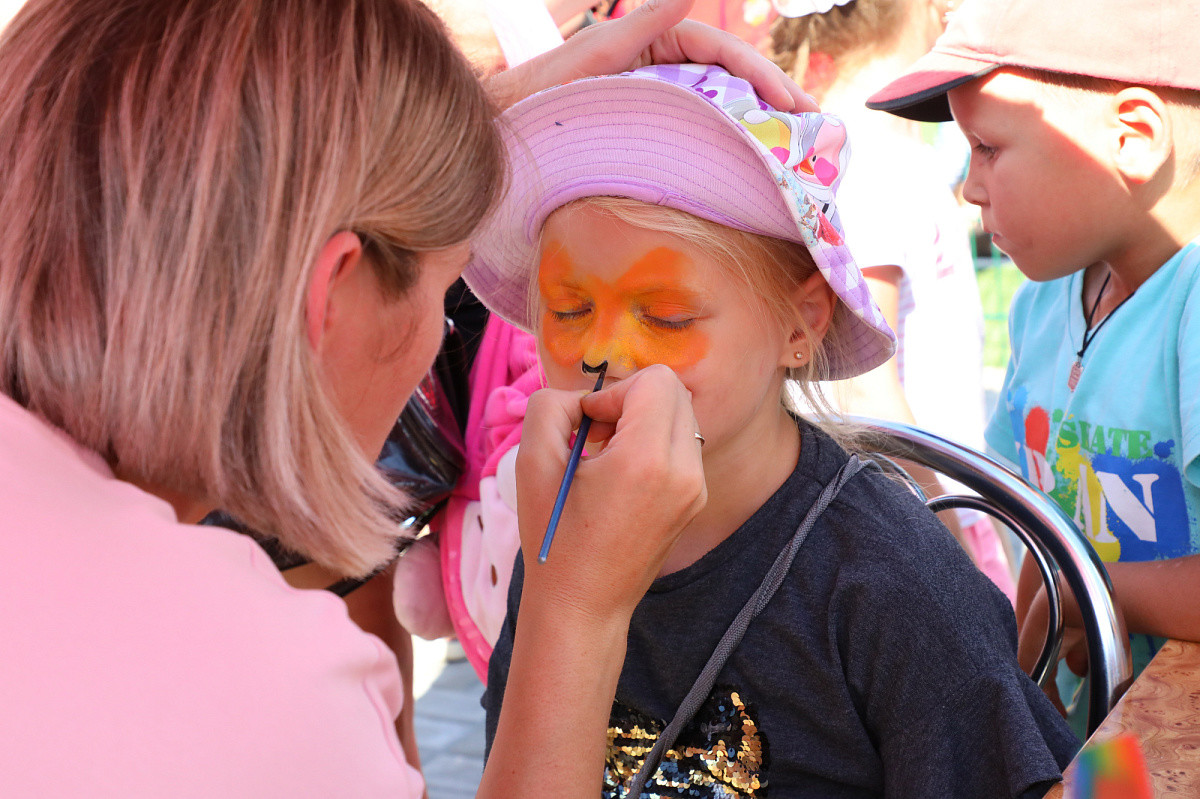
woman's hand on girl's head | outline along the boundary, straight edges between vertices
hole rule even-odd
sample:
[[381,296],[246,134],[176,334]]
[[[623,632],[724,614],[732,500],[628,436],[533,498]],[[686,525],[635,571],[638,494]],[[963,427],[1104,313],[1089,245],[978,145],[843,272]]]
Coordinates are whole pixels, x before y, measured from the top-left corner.
[[765,101],[783,111],[818,111],[817,103],[779,68],[744,41],[731,34],[685,18],[695,0],[649,0],[628,15],[585,28],[561,46],[490,79],[487,86],[500,107],[506,107],[538,91],[583,77],[618,73],[653,64],[690,62],[721,65],[733,74],[748,80]]
[[[575,608],[589,614],[631,613],[657,574],[682,530],[703,506],[707,497],[696,425],[689,394],[671,370],[656,365],[581,399],[578,392],[542,390],[530,398],[517,464],[519,518],[523,551],[526,555],[526,594],[536,585],[555,594]],[[546,563],[535,562],[569,454],[572,433],[578,428],[584,411],[595,421],[589,439],[607,441],[601,453],[583,459],[578,468]]]

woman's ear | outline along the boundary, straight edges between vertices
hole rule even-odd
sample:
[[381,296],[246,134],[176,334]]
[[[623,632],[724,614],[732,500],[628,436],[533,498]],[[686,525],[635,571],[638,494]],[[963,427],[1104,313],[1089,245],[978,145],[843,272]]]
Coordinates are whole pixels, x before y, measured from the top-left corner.
[[1110,114],[1114,131],[1115,165],[1128,182],[1134,185],[1148,184],[1169,161],[1174,151],[1174,132],[1170,113],[1166,102],[1152,89],[1134,86],[1123,89],[1111,97]]
[[810,350],[811,342],[822,340],[828,331],[838,300],[832,288],[819,271],[815,272],[799,284],[792,292],[791,299],[795,309],[797,324],[791,333],[779,362],[786,368],[794,368],[810,361],[813,354]]
[[309,342],[314,351],[319,351],[327,328],[334,320],[332,302],[336,285],[358,266],[361,261],[363,250],[361,239],[351,231],[340,231],[327,240],[319,252],[307,294],[306,307],[307,330]]

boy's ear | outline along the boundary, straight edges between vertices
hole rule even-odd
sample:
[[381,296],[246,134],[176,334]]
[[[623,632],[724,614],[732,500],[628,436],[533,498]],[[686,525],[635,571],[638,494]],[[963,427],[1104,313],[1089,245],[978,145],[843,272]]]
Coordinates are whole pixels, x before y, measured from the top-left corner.
[[[797,325],[791,334],[780,359],[780,364],[787,368],[793,368],[809,362],[813,354],[810,350],[810,340],[821,341],[827,333],[838,301],[833,289],[819,271],[815,271],[793,290],[791,297],[796,313]],[[805,335],[806,330],[809,334],[810,338]]]
[[327,328],[335,322],[337,315],[334,310],[336,287],[361,263],[363,251],[362,243],[357,235],[349,231],[340,231],[325,242],[318,254],[306,298],[306,318],[309,343],[315,352],[320,352]]
[[1126,87],[1112,96],[1110,106],[1116,137],[1114,141],[1116,167],[1129,182],[1138,185],[1150,182],[1170,159],[1174,150],[1174,132],[1168,105],[1155,91],[1144,87]]

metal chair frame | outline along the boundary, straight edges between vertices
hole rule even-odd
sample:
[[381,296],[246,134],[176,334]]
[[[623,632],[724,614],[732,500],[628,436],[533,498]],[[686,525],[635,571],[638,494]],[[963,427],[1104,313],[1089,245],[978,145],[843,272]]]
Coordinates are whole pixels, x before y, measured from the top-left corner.
[[[908,425],[875,419],[851,418],[852,422],[871,432],[871,444],[882,460],[902,459],[918,463],[951,478],[980,496],[946,495],[924,500],[934,512],[955,508],[971,508],[993,516],[1012,529],[1024,543],[1047,588],[1049,603],[1049,631],[1031,676],[1040,685],[1044,685],[1060,648],[1063,630],[1061,602],[1057,581],[1060,574],[1080,603],[1089,655],[1089,702],[1087,730],[1090,736],[1112,709],[1132,679],[1132,667],[1112,598],[1112,585],[1102,562],[1073,521],[1046,495],[1029,485],[1020,475],[982,453]],[[924,498],[923,492],[912,483],[914,490]]]

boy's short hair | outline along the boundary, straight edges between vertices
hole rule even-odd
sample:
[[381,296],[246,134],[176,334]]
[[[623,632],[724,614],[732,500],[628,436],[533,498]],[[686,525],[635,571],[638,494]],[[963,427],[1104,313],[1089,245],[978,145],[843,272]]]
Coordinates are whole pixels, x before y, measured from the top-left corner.
[[953,12],[948,27],[930,52],[916,62],[905,74],[870,97],[867,106],[919,121],[947,121],[951,119],[946,93],[951,89],[1003,67],[1010,67],[1114,81],[1123,84],[1200,91],[1200,51],[1194,42],[1200,27],[1200,5],[1188,2],[1129,0],[967,0]]
[[[1155,86],[1151,89],[1171,108],[1176,118],[1174,136],[1176,155],[1177,178],[1181,184],[1187,184],[1200,175],[1200,91],[1171,87]],[[1022,76],[1040,84],[1054,96],[1068,103],[1082,103],[1088,96],[1113,94],[1131,85],[1129,82],[1076,74],[1022,68],[1015,71]]]

